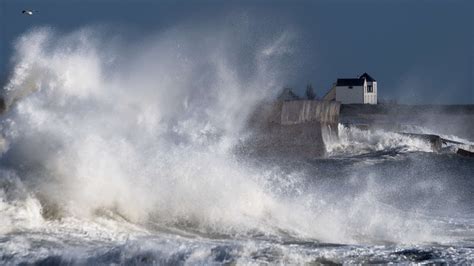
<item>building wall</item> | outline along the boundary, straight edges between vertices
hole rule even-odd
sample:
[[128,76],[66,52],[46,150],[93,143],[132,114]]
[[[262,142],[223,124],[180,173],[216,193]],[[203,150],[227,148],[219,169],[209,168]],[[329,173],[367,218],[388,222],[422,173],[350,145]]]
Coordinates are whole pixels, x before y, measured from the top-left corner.
[[[364,89],[364,103],[367,104],[377,104],[377,82],[368,82],[368,84],[367,85]],[[367,92],[367,87],[368,86],[371,85],[373,86],[373,93]]]
[[364,86],[355,86],[351,89],[347,86],[337,86],[336,89],[336,101],[338,101],[344,104],[360,103],[361,104],[365,103],[364,94],[364,90],[365,92]]

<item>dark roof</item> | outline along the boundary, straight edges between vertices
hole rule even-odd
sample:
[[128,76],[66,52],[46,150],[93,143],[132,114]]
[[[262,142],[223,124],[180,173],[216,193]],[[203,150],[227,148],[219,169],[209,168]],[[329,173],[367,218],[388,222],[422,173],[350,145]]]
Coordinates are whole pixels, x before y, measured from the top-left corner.
[[299,98],[296,94],[291,91],[293,90],[289,88],[285,88],[278,98],[278,100],[287,101],[296,100],[300,99]]
[[364,79],[354,78],[350,78],[348,79],[337,79],[336,86],[362,86],[364,83]]
[[360,80],[361,79],[365,78],[368,82],[377,81],[367,73],[366,72],[360,76]]

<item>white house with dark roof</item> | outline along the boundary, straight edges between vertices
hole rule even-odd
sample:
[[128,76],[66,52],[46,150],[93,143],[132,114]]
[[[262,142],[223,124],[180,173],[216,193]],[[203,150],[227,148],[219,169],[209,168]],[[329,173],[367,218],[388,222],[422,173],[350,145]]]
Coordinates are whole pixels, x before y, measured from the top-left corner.
[[347,78],[337,79],[336,83],[333,84],[333,86],[327,94],[322,98],[325,100],[334,101],[338,101],[344,104],[377,104],[377,84],[376,80],[366,73],[364,73],[358,78]]

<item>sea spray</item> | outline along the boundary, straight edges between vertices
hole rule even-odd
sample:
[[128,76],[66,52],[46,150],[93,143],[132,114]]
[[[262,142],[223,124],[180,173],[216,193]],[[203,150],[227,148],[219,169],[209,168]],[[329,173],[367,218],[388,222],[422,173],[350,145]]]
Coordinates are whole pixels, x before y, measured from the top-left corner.
[[353,126],[345,126],[339,123],[338,128],[338,138],[329,137],[325,134],[325,144],[328,151],[329,155],[354,155],[382,151],[391,151],[395,152],[402,151],[406,152],[413,151],[421,151],[430,152],[433,150],[429,142],[418,138],[413,138],[396,132],[392,132],[379,129],[364,130]]
[[[70,248],[71,257],[91,256],[92,262],[118,258],[148,258],[163,257],[207,262],[240,255],[249,260],[261,256],[292,256],[290,262],[312,262],[305,243],[329,242],[343,244],[378,244],[382,243],[421,244],[434,241],[450,243],[459,240],[457,236],[442,234],[437,222],[420,210],[439,208],[447,211],[462,195],[447,192],[470,190],[467,185],[456,190],[437,163],[432,163],[425,144],[401,135],[379,131],[366,133],[341,129],[329,150],[350,157],[346,162],[335,156],[297,160],[277,156],[269,163],[266,158],[241,158],[232,152],[235,146],[247,132],[247,117],[262,100],[272,99],[285,80],[281,58],[291,53],[291,33],[275,34],[270,43],[260,42],[249,51],[235,46],[235,32],[210,33],[194,27],[173,29],[126,48],[107,46],[94,30],[81,30],[67,34],[60,34],[47,29],[37,29],[21,37],[16,45],[15,70],[4,90],[9,109],[2,117],[2,134],[5,140],[5,149],[0,160],[2,181],[1,204],[2,233],[12,237],[6,255],[31,251],[34,237],[47,234],[53,244],[46,254],[56,254],[55,246],[68,246],[70,238],[85,245],[84,251]],[[241,70],[234,60],[244,50],[250,71]],[[375,152],[391,150],[395,147],[394,157],[372,156]],[[13,233],[26,232],[26,241]],[[206,37],[202,42],[194,32]],[[157,249],[152,257],[146,251]],[[462,178],[451,173],[454,181]],[[355,157],[361,154],[368,154],[366,158]],[[456,159],[441,157],[450,162]],[[292,260],[300,255],[304,259]],[[460,171],[469,172],[465,166]]]
[[[274,63],[273,56],[287,53],[285,37],[255,53],[256,74],[241,79],[228,61],[221,41],[216,48],[194,43],[192,51],[183,33],[168,33],[171,40],[180,39],[187,42],[175,48],[175,43],[157,38],[155,43],[148,44],[149,50],[140,51],[134,60],[127,62],[126,73],[109,58],[111,51],[104,53],[97,48],[94,32],[86,30],[75,32],[63,38],[46,29],[38,29],[24,36],[17,43],[17,67],[5,89],[10,109],[3,120],[2,132],[10,147],[2,158],[2,164],[18,174],[23,182],[42,203],[43,211],[50,218],[73,216],[90,218],[103,208],[113,210],[130,221],[142,223],[150,220],[165,224],[185,224],[204,231],[237,232],[256,229],[265,231],[275,226],[285,226],[286,212],[278,214],[284,206],[269,192],[260,185],[264,178],[258,173],[234,162],[229,151],[245,124],[246,116],[259,101],[271,94],[276,83],[265,64]],[[115,69],[118,73],[108,73],[108,67]],[[196,46],[204,49],[196,52]]]

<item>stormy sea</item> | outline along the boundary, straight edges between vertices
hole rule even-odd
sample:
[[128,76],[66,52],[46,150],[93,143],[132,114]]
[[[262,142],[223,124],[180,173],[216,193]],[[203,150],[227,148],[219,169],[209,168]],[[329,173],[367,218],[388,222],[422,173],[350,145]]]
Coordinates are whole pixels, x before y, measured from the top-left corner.
[[[250,154],[245,152],[247,140],[255,137],[248,125],[249,119],[261,103],[277,97],[291,68],[287,62],[292,52],[292,34],[284,31],[265,37],[265,41],[249,43],[254,37],[241,30],[226,30],[208,35],[184,28],[171,29],[132,43],[91,28],[62,33],[46,28],[36,28],[19,37],[15,44],[10,76],[2,88],[5,109],[0,116],[0,264],[104,265],[117,264],[137,265],[172,264],[261,264],[474,263],[474,159],[456,154],[458,147],[472,151],[474,134],[455,135],[438,121],[425,125],[411,123],[404,126],[403,132],[438,135],[450,141],[435,151],[428,140],[382,128],[367,130],[340,123],[335,131],[323,134],[322,156],[290,156],[283,151],[269,155]],[[474,121],[470,118],[449,127],[465,127]]]

